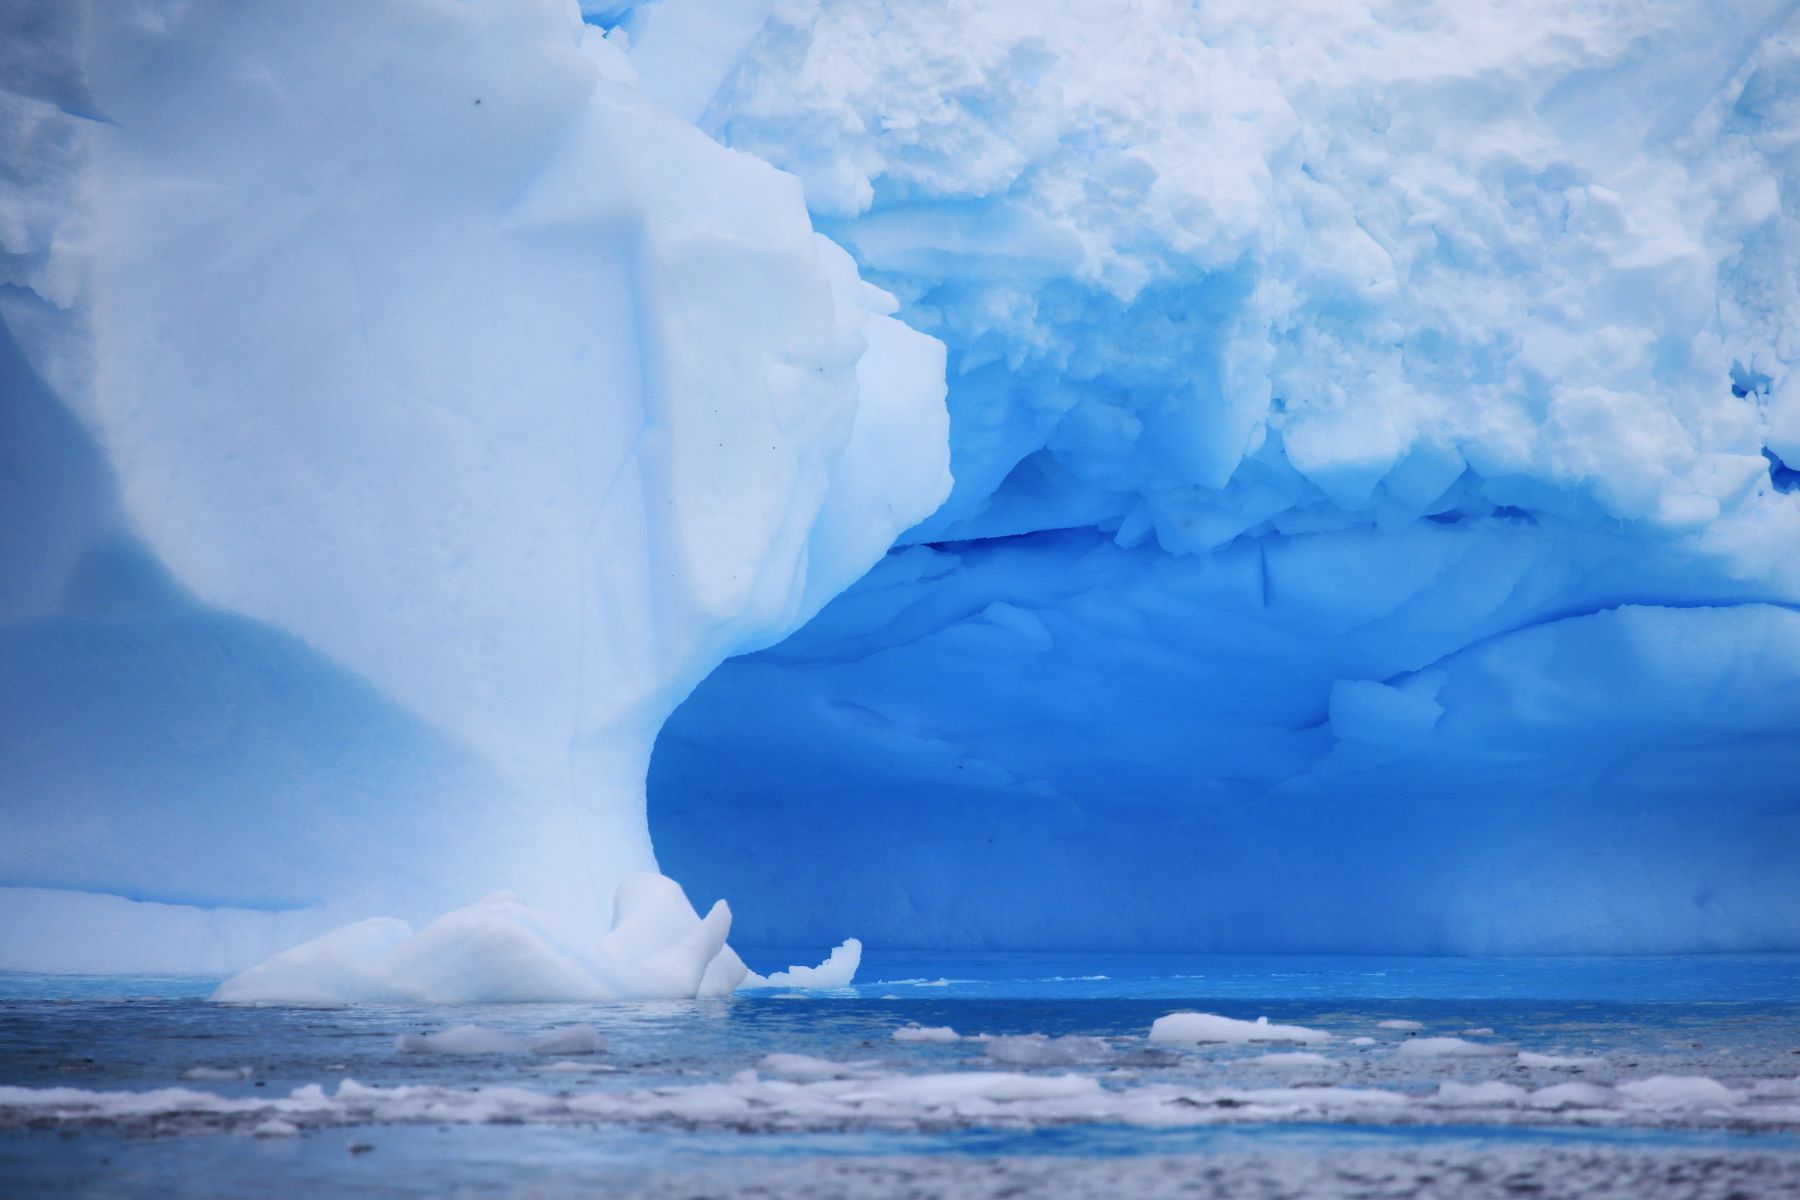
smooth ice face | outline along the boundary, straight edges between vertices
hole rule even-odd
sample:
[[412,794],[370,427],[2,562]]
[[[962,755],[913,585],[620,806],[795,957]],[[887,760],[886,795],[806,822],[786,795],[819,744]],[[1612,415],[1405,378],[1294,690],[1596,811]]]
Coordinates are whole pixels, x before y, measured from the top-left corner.
[[327,17],[307,3],[197,3],[168,8],[24,2],[0,6],[0,149],[9,183],[0,197],[0,376],[7,531],[0,536],[0,791],[0,967],[229,970],[344,921],[379,914],[421,924],[503,887],[596,936],[620,879],[653,866],[641,786],[654,730],[684,693],[724,655],[775,640],[857,576],[947,492],[941,346],[885,315],[893,301],[860,281],[847,255],[814,233],[794,178],[720,145],[638,90],[626,56],[566,2],[359,4]]
[[[955,493],[872,573],[787,643],[718,670],[666,726],[651,774],[652,824],[668,869],[740,904],[748,938],[805,936],[808,913],[829,913],[872,941],[918,945],[1533,952],[1800,948],[1800,504],[1790,463],[1800,451],[1800,29],[1786,4],[1560,5],[880,3],[782,6],[707,102],[705,127],[799,175],[816,218],[901,305],[901,317],[947,342]],[[724,852],[752,827],[769,851],[750,861]]]

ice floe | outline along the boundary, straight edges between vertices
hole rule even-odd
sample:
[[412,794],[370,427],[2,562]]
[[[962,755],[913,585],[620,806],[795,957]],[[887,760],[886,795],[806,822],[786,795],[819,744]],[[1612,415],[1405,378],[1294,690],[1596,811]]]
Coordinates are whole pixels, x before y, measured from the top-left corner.
[[1208,1013],[1178,1012],[1158,1018],[1151,1027],[1149,1038],[1152,1042],[1179,1044],[1225,1043],[1232,1044],[1263,1042],[1312,1044],[1330,1041],[1330,1035],[1322,1031],[1293,1025],[1271,1024],[1265,1016],[1248,1021]]

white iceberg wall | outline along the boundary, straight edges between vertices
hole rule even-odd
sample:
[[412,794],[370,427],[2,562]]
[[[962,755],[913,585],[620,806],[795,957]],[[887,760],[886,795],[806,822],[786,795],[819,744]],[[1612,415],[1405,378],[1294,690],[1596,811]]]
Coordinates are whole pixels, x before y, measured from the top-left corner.
[[[307,4],[133,6],[12,3],[3,11],[10,57],[1,147],[21,183],[0,199],[7,253],[0,314],[22,354],[5,365],[6,414],[56,466],[16,486],[22,502],[59,518],[36,542],[10,542],[0,666],[12,725],[5,802],[23,829],[0,858],[0,904],[36,919],[3,922],[5,965],[72,964],[57,942],[57,894],[69,912],[106,895],[238,913],[234,929],[273,909],[265,953],[310,928],[379,912],[421,922],[497,888],[514,887],[588,937],[606,929],[614,886],[653,864],[641,794],[650,741],[668,710],[725,654],[776,639],[853,579],[946,492],[941,346],[900,328],[841,252],[814,234],[794,178],[717,144],[637,90],[628,60],[565,1],[359,5],[325,19]],[[111,923],[150,936],[171,922],[163,905],[142,905]],[[163,966],[215,970],[221,955],[186,940]],[[96,941],[93,967],[119,949]]]
[[[1799,658],[1794,645],[1800,391],[1800,29],[1786,4],[1494,5],[838,3],[781,7],[708,104],[707,128],[801,176],[819,224],[901,301],[901,316],[947,343],[955,495],[886,562],[782,647],[725,665],[669,723],[652,769],[652,820],[661,853],[692,883],[729,890],[752,926],[785,894],[796,917],[827,910],[871,940],[920,944],[1448,951],[1726,950],[1800,946]],[[750,864],[722,856],[751,797],[758,831],[782,855]]]

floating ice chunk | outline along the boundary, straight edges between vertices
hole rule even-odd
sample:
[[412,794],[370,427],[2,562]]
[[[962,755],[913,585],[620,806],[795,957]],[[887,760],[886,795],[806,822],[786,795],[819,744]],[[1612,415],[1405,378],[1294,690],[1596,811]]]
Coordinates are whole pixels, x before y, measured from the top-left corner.
[[946,1025],[930,1025],[908,1024],[896,1029],[891,1036],[897,1042],[953,1042],[957,1040],[957,1031]]
[[732,922],[729,908],[720,901],[702,919],[675,882],[652,872],[639,872],[624,879],[615,893],[612,928],[606,935],[588,942],[554,916],[504,892],[444,915],[416,934],[401,920],[379,919],[356,923],[284,952],[223,982],[212,999],[232,1003],[350,1003],[406,1000],[433,1003],[680,998],[728,993],[746,973],[740,959],[724,944]]
[[608,991],[572,944],[574,939],[555,928],[554,921],[503,892],[439,917],[416,935],[398,944],[381,963],[381,970],[400,994],[440,1003],[547,1000],[585,1000],[606,998]]
[[1149,1041],[1176,1044],[1278,1042],[1309,1044],[1330,1041],[1329,1033],[1298,1026],[1271,1024],[1265,1016],[1252,1022],[1207,1013],[1179,1012],[1160,1017],[1153,1022],[1149,1035]]
[[1457,1106],[1516,1106],[1526,1102],[1531,1094],[1519,1086],[1499,1081],[1486,1081],[1474,1084],[1468,1084],[1455,1081],[1441,1081],[1435,1101],[1439,1104]]
[[859,967],[862,947],[859,939],[849,938],[832,950],[827,959],[815,967],[793,966],[765,977],[750,971],[739,986],[744,989],[786,987],[826,990],[850,986]]
[[1523,1067],[1557,1069],[1576,1069],[1594,1066],[1604,1066],[1607,1060],[1603,1057],[1583,1056],[1565,1056],[1527,1052],[1520,1052],[1517,1056],[1519,1064]]
[[704,972],[697,993],[697,997],[715,997],[728,995],[745,984],[752,974],[742,960],[730,946],[722,946]]
[[1533,1092],[1529,1100],[1530,1107],[1555,1110],[1567,1108],[1591,1108],[1606,1107],[1614,1101],[1613,1089],[1590,1083],[1577,1081],[1554,1085]]
[[605,1052],[606,1040],[591,1025],[578,1024],[554,1032],[530,1042],[531,1053],[546,1056],[590,1055]]
[[1496,1036],[1496,1031],[1489,1027],[1480,1027],[1461,1030],[1460,1033],[1465,1036],[1476,1037],[1489,1037]]
[[1349,1039],[1349,1044],[1356,1046],[1368,1046],[1377,1044],[1377,1039],[1367,1036],[1360,1036]]
[[248,1066],[221,1068],[205,1066],[198,1066],[183,1072],[183,1079],[207,1082],[223,1082],[248,1080],[252,1074],[252,1068]]
[[1075,1035],[1055,1037],[1034,1033],[1024,1035],[995,1037],[988,1040],[984,1048],[984,1056],[995,1061],[1011,1065],[1041,1067],[1087,1065],[1109,1061],[1114,1055],[1113,1049],[1103,1038]]
[[424,1035],[402,1033],[395,1038],[396,1052],[408,1054],[429,1054],[472,1055],[524,1053],[528,1047],[524,1041],[507,1033],[471,1024],[457,1027],[436,1034]]
[[1429,1037],[1411,1039],[1400,1044],[1395,1051],[1398,1056],[1431,1058],[1446,1057],[1492,1057],[1510,1054],[1510,1050],[1501,1046],[1472,1042],[1456,1037]]
[[1416,1031],[1424,1028],[1423,1024],[1416,1021],[1401,1019],[1390,1019],[1377,1022],[1377,1028],[1390,1030],[1405,1031]]
[[1644,1079],[1618,1084],[1616,1090],[1634,1104],[1660,1108],[1705,1108],[1737,1105],[1740,1098],[1736,1092],[1709,1077],[1660,1075]]
[[255,1137],[262,1138],[293,1137],[300,1132],[299,1127],[292,1123],[278,1118],[269,1118],[253,1126],[251,1132]]
[[[726,983],[715,974],[715,961],[727,953],[726,941],[732,920],[728,905],[719,901],[700,919],[677,882],[654,872],[636,872],[620,882],[613,903],[613,926],[600,940],[591,963],[608,992],[620,997],[683,998],[699,995],[711,980],[714,987]],[[728,982],[741,983],[742,974]]]
[[351,924],[281,953],[224,981],[214,994],[213,1000],[231,1003],[343,1004],[349,999],[380,1001],[401,998],[381,969],[385,957],[414,933],[405,922],[389,918],[377,918]]
[[1282,1068],[1301,1068],[1328,1067],[1338,1065],[1335,1061],[1321,1054],[1307,1051],[1271,1052],[1244,1060],[1251,1065]]

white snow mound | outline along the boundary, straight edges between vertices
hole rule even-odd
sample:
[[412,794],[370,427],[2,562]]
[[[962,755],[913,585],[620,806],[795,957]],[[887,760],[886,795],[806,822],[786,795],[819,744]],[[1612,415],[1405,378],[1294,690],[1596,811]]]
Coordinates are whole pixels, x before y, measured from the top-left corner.
[[[360,922],[284,952],[223,982],[212,998],[220,1002],[300,1004],[409,1001],[431,1003],[660,999],[726,995],[750,975],[727,943],[732,914],[721,900],[702,919],[675,882],[653,872],[628,875],[614,896],[612,931],[591,942],[550,914],[504,892],[448,914],[415,933],[403,922],[387,918]],[[798,968],[775,977],[789,986],[844,986],[853,974],[861,946],[851,939],[819,968]],[[554,1035],[548,1054],[594,1053],[604,1046],[597,1032],[581,1027]],[[401,1049],[451,1052],[440,1035],[403,1040]]]

